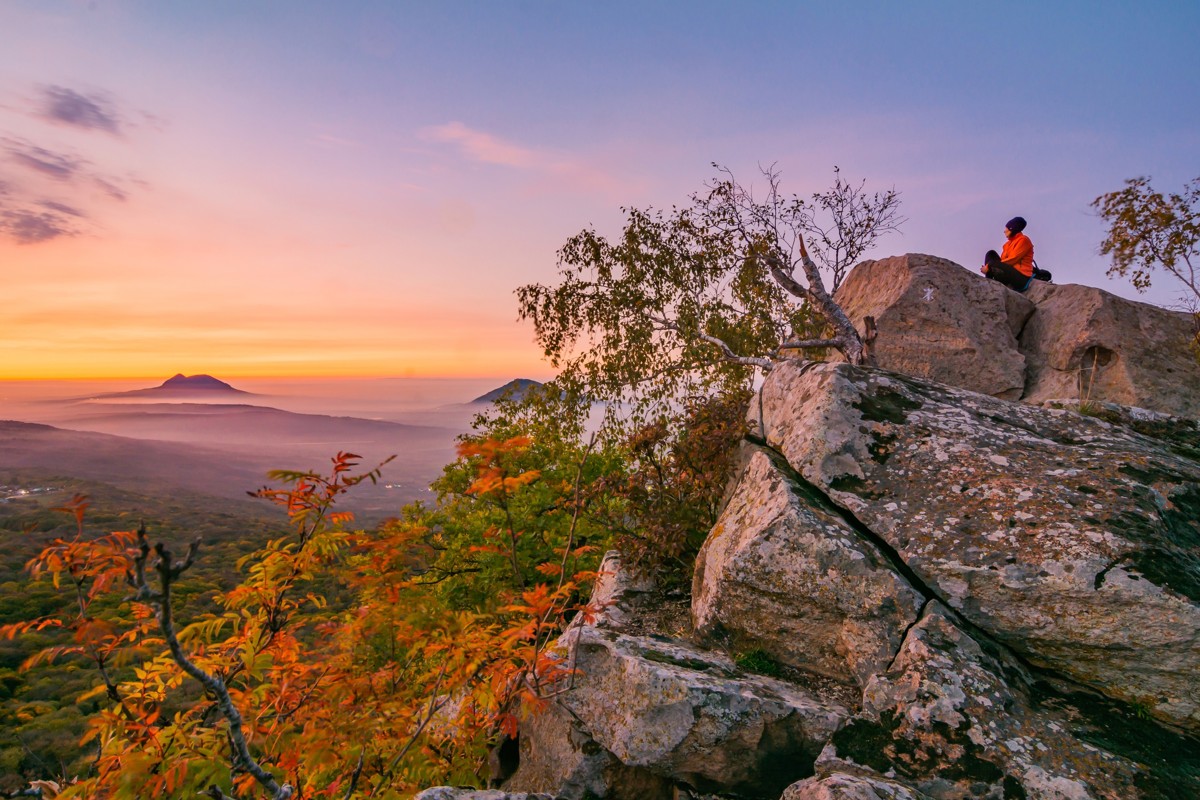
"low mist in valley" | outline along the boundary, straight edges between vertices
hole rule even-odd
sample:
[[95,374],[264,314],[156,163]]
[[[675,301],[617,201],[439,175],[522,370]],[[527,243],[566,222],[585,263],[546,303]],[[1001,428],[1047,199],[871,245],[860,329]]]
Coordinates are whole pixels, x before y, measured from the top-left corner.
[[228,381],[237,391],[158,392],[156,380],[91,382],[61,381],[8,382],[0,387],[0,441],[0,482],[8,473],[35,470],[38,475],[85,479],[143,492],[169,492],[176,489],[212,496],[216,500],[246,499],[246,492],[265,486],[269,469],[323,471],[339,450],[359,454],[366,469],[394,455],[377,484],[360,484],[340,505],[368,524],[395,514],[405,503],[432,497],[427,486],[453,457],[456,437],[469,429],[472,417],[486,406],[470,401],[505,383],[505,379],[379,379],[245,379]]

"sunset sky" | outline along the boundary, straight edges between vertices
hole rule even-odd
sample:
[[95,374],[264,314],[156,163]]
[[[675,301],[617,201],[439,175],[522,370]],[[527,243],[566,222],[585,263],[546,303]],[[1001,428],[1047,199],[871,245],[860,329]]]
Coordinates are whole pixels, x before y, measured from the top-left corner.
[[554,279],[557,247],[585,225],[618,233],[622,208],[683,204],[721,162],[749,179],[759,163],[779,165],[787,191],[805,195],[829,185],[836,164],[847,178],[901,191],[907,223],[871,256],[931,252],[975,269],[1012,215],[1025,215],[1040,263],[1061,282],[1089,283],[1131,297],[1170,305],[1178,294],[1165,277],[1140,298],[1124,281],[1109,280],[1097,248],[1103,229],[1088,203],[1133,176],[1150,175],[1161,190],[1178,190],[1200,171],[1200,2],[1125,2],[562,2],[69,2],[5,0],[0,12],[0,379],[134,377],[206,372],[225,378],[293,375],[549,377],[527,325],[516,321],[515,287]]

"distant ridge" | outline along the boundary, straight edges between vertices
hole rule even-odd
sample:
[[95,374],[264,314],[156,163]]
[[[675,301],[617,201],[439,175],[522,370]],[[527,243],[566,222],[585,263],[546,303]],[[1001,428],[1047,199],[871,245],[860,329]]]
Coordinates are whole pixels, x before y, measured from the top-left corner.
[[514,400],[522,400],[533,389],[539,388],[544,384],[531,379],[515,379],[474,399],[472,403],[480,404],[494,402],[504,397]]
[[99,398],[146,397],[172,398],[229,395],[251,396],[252,393],[237,389],[231,385],[210,375],[202,374],[187,376],[179,373],[166,380],[159,386],[142,389],[98,395]]
[[222,391],[242,393],[246,392],[236,389],[231,385],[212,376],[205,374],[186,376],[180,373],[168,379],[157,388],[168,390],[185,390]]

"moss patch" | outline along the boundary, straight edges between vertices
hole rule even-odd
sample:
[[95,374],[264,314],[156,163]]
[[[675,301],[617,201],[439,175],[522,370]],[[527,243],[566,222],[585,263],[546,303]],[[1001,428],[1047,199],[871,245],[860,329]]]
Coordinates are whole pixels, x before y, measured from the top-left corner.
[[1200,460],[1200,425],[1186,420],[1141,420],[1131,419],[1114,410],[1105,410],[1096,416],[1112,424],[1123,426],[1140,434],[1163,442],[1172,452],[1193,460]]
[[936,776],[947,780],[995,784],[1005,777],[1004,771],[995,763],[983,757],[987,753],[967,736],[969,725],[965,720],[957,729],[936,721],[932,726],[932,733],[961,753],[951,760],[942,752],[951,748],[924,748],[917,742],[907,738],[901,730],[905,720],[889,710],[882,713],[878,723],[862,718],[856,718],[836,732],[831,740],[840,757],[848,758],[882,773],[892,770],[909,779]]
[[655,650],[647,649],[641,653],[641,657],[648,661],[667,664],[697,671],[715,671],[721,673],[727,672],[716,664],[700,659],[675,656]]
[[[1160,508],[1149,488],[1140,485],[1117,493],[1128,496],[1135,508],[1115,515],[1110,520],[1112,528],[1121,535],[1142,546],[1125,559],[1133,569],[1155,584],[1172,590],[1200,603],[1200,486],[1194,483],[1177,485],[1167,497],[1168,508]],[[1128,465],[1120,470],[1140,481],[1151,483],[1155,478],[1181,480],[1178,476],[1159,474]]]
[[1061,694],[1044,684],[1034,686],[1034,699],[1039,705],[1065,712],[1070,721],[1070,732],[1081,740],[1137,763],[1144,770],[1135,777],[1135,784],[1143,797],[1159,800],[1194,800],[1200,796],[1200,738],[1176,732],[1159,725],[1137,709],[1100,696],[1081,692]]
[[860,412],[861,417],[864,421],[885,422],[896,424],[902,424],[906,422],[908,413],[922,407],[922,403],[892,389],[885,387],[881,387],[872,395],[865,395],[856,403],[851,405]]
[[763,649],[754,649],[749,651],[736,654],[734,659],[739,668],[747,672],[759,674],[777,678],[782,676],[784,672],[782,665]]

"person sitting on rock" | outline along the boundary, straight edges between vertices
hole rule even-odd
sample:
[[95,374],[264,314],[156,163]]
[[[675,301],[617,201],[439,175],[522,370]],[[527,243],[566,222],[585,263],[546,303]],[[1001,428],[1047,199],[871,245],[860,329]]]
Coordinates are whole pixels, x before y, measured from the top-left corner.
[[1034,250],[1032,242],[1023,232],[1027,224],[1025,219],[1018,216],[1007,222],[1004,232],[1007,240],[1000,254],[990,249],[985,256],[985,263],[981,268],[981,272],[990,279],[995,280],[1019,292],[1024,292],[1032,282],[1034,271]]

